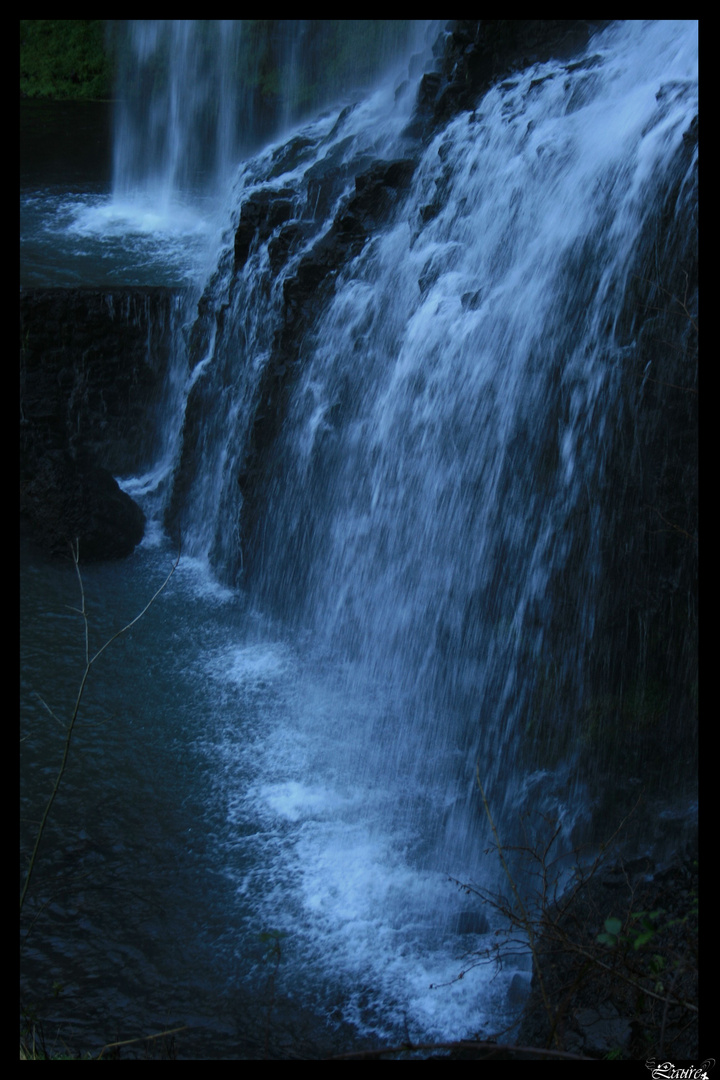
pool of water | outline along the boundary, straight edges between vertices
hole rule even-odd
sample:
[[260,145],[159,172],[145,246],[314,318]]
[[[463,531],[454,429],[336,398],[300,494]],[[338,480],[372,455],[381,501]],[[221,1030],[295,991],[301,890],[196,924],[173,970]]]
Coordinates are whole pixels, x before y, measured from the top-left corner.
[[219,207],[205,192],[187,193],[181,200],[147,190],[132,197],[118,198],[112,194],[111,159],[111,105],[104,103],[22,101],[21,108],[20,287],[150,285],[183,286],[196,279],[208,253],[216,245]]
[[[414,812],[387,813],[390,795],[353,775],[351,764],[384,704],[374,694],[346,696],[342,674],[313,656],[311,644],[294,641],[248,606],[245,595],[215,586],[200,568],[182,559],[173,579],[140,622],[105,651],[93,667],[81,705],[69,762],[40,852],[23,919],[23,1004],[43,1015],[45,1033],[82,1049],[183,1026],[175,1038],[178,1056],[189,1058],[321,1057],[409,1034],[418,1041],[489,1032],[504,1013],[510,972],[492,982],[486,967],[458,982],[466,950],[483,947],[483,935],[453,933],[453,920],[467,903],[444,873],[423,868],[422,838],[413,829]],[[72,709],[85,662],[78,584],[72,564],[49,563],[30,549],[22,550],[22,849],[26,855],[62,757],[64,724]],[[91,653],[141,610],[171,566],[172,553],[161,545],[142,547],[124,563],[92,565],[83,570]]]

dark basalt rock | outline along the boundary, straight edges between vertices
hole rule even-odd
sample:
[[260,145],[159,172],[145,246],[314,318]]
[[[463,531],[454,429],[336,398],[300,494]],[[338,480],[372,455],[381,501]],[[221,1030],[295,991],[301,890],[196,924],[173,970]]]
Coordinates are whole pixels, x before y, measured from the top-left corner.
[[696,115],[693,119],[688,129],[683,134],[683,140],[687,147],[692,147],[698,144],[698,116]]
[[80,562],[121,558],[131,554],[144,535],[145,519],[142,510],[118,485],[113,477],[106,469],[88,462],[76,462],[67,451],[51,451],[40,457],[21,490],[21,513],[29,524],[31,538],[52,555],[68,555],[71,544],[78,543]]
[[306,224],[299,222],[291,222],[279,231],[278,236],[271,240],[268,246],[268,255],[271,269],[276,275],[286,263],[290,255],[309,234],[309,230]]
[[112,475],[139,471],[154,455],[153,424],[148,422],[160,397],[172,335],[173,290],[129,288],[109,290],[52,288],[22,292],[20,306],[20,506],[24,527],[34,542],[50,553],[68,555],[70,543],[79,540],[81,561],[117,558],[129,555],[144,534],[144,514],[131,498],[121,490]]
[[585,45],[594,31],[606,25],[606,21],[568,20],[458,20],[447,23],[438,71],[427,73],[421,81],[414,116],[407,130],[408,135],[428,140],[439,127],[461,111],[474,109],[482,94],[496,81],[512,72],[552,58],[571,59]]
[[242,269],[250,253],[253,243],[260,243],[268,239],[276,228],[294,216],[293,189],[284,188],[279,190],[271,190],[267,189],[255,192],[243,203],[235,236],[234,250],[236,271]]

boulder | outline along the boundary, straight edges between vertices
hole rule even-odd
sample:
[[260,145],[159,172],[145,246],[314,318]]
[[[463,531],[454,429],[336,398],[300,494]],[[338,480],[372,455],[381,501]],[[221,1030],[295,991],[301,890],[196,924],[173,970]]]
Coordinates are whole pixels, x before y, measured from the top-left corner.
[[130,555],[143,536],[145,520],[142,510],[119,486],[109,471],[90,462],[78,462],[66,451],[54,450],[46,453],[28,471],[21,488],[21,514],[28,524],[31,538],[46,551],[54,555],[68,554],[70,545],[79,542],[79,558],[85,562],[121,558]]

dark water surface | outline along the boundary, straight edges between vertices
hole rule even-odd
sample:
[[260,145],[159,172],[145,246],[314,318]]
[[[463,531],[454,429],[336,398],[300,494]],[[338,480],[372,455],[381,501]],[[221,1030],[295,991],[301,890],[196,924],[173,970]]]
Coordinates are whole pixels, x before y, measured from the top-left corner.
[[23,99],[20,103],[20,178],[21,190],[44,186],[52,176],[52,183],[70,190],[75,187],[79,190],[108,189],[112,171],[112,102],[61,102]]
[[[93,668],[81,706],[68,766],[44,839],[24,914],[23,1004],[43,1017],[45,1035],[84,1049],[186,1025],[176,1037],[177,1056],[189,1058],[320,1057],[359,1045],[339,1016],[350,1014],[365,1031],[365,1042],[400,1035],[405,998],[440,1035],[475,1020],[480,1029],[488,1006],[498,1010],[504,981],[480,994],[467,981],[433,993],[428,983],[451,980],[460,970],[462,949],[424,922],[429,890],[449,912],[458,908],[458,896],[443,876],[412,869],[412,836],[396,820],[395,835],[367,832],[356,823],[356,808],[379,796],[371,790],[343,788],[323,758],[340,737],[331,726],[348,706],[277,630],[249,610],[242,593],[210,589],[196,568],[182,563],[165,591],[139,623],[105,652]],[[27,852],[62,757],[63,730],[48,712],[67,722],[84,667],[78,585],[73,566],[51,563],[24,547],[21,566],[22,632],[22,851]],[[126,562],[84,568],[83,577],[90,627],[90,653],[140,611],[168,572],[171,551],[142,549]],[[355,701],[356,724],[368,724],[370,715]],[[387,917],[405,892],[397,924]],[[336,764],[341,745],[328,753]]]
[[[282,692],[272,644],[249,644],[250,685],[230,702],[226,694],[212,693],[212,677],[198,678],[198,657],[221,653],[229,633],[239,642],[250,630],[241,597],[222,594],[213,605],[184,588],[181,572],[133,631],[113,644],[93,668],[76,727],[69,763],[40,853],[26,908],[23,972],[24,1005],[43,1015],[45,1035],[85,1049],[186,1024],[176,1041],[180,1057],[261,1057],[269,1045],[273,1056],[319,1052],[330,1048],[329,1031],[320,1032],[317,1018],[303,1018],[302,1000],[287,1002],[288,989],[274,988],[273,926],[261,921],[251,889],[246,903],[237,903],[238,883],[248,872],[243,836],[261,829],[259,823],[228,824],[229,804],[238,793],[218,782],[218,755],[230,754],[229,739],[243,761],[243,749],[258,737],[259,708],[266,727],[277,713]],[[80,603],[73,565],[50,564],[25,547],[22,553],[22,847],[27,852],[62,756],[63,732],[42,702],[66,723],[83,672],[83,621],[72,608]],[[83,573],[90,624],[90,652],[143,608],[170,565],[169,554],[140,554],[126,563],[88,568]],[[262,843],[270,850],[282,840],[267,831]],[[292,1029],[291,1045],[281,1030],[286,1025]]]

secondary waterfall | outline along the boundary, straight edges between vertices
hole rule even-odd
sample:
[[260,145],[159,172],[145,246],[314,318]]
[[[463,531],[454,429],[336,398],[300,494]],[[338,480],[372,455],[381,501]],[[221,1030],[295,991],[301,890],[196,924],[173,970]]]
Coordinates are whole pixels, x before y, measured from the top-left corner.
[[[151,519],[142,560],[181,538],[179,570],[148,623],[158,650],[132,645],[113,669],[118,686],[135,670],[144,753],[126,752],[140,803],[118,799],[117,817],[144,838],[139,866],[157,850],[174,907],[158,887],[156,906],[121,963],[151,964],[187,993],[182,1015],[192,1016],[196,986],[251,1008],[259,986],[271,985],[288,1028],[310,1013],[326,1025],[349,1023],[367,1039],[451,1039],[504,1027],[515,974],[527,982],[530,961],[458,980],[467,953],[491,946],[496,926],[448,878],[495,888],[501,879],[477,779],[506,841],[513,842],[521,815],[549,815],[562,824],[561,844],[603,841],[645,788],[651,801],[635,845],[674,844],[695,796],[695,636],[690,489],[682,463],[695,388],[697,24],[654,20],[610,24],[574,57],[535,63],[494,83],[480,101],[430,132],[417,121],[418,88],[432,86],[444,44],[439,24],[398,26],[363,71],[361,95],[346,81],[320,83],[308,23],[286,24],[270,50],[289,78],[281,91],[247,64],[250,23],[145,21],[129,24],[120,70],[140,91],[118,113],[113,205],[134,201],[174,229],[187,210],[213,240],[211,265],[196,259],[165,397],[163,451],[152,475],[122,479]],[[188,947],[174,974],[163,932]],[[101,595],[120,602],[123,589],[101,577]]]

